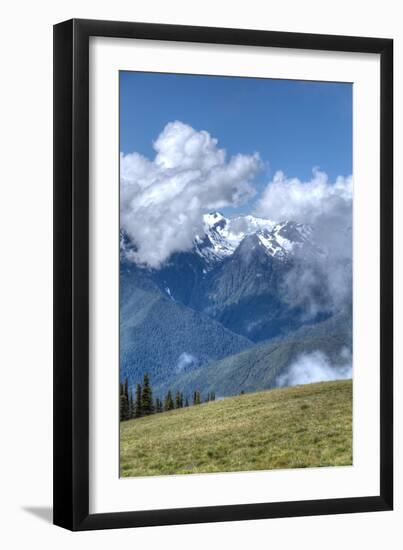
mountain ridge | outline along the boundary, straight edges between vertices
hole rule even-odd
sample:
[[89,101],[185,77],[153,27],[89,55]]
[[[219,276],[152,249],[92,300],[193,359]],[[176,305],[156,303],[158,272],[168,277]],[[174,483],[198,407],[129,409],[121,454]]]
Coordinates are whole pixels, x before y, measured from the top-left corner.
[[[188,392],[195,383],[200,391],[237,392],[272,387],[277,376],[305,349],[312,352],[316,346],[336,361],[343,343],[351,349],[351,310],[346,309],[342,316],[346,330],[341,330],[339,311],[320,310],[308,316],[304,304],[294,305],[285,292],[285,280],[304,262],[310,262],[315,284],[311,284],[310,290],[319,303],[324,292],[320,273],[313,272],[316,264],[327,256],[314,241],[311,226],[290,221],[277,222],[248,215],[229,219],[218,212],[204,215],[203,233],[196,236],[192,250],[174,253],[159,269],[146,268],[131,261],[135,247],[126,233],[121,232],[121,309],[121,378],[128,376],[132,383],[139,382],[145,370],[149,373],[158,392],[162,392],[174,383]],[[263,363],[273,345],[281,350],[273,364]],[[256,368],[255,376],[249,377],[250,385],[241,383],[247,368]],[[228,383],[219,374],[228,377]]]
[[[193,250],[173,254],[167,262],[158,269],[141,268],[170,298],[195,310],[204,313],[222,324],[230,330],[256,342],[280,335],[297,328],[305,311],[287,302],[283,283],[285,278],[302,256],[311,259],[319,258],[323,253],[312,240],[312,230],[308,225],[291,222],[277,222],[248,215],[229,219],[218,213],[204,215],[204,236],[196,236]],[[321,320],[327,315],[320,313],[316,320]]]
[[[260,243],[268,255],[273,256],[285,257],[309,242],[313,230],[310,225],[285,220],[279,222],[250,215],[240,215],[233,218],[227,218],[217,211],[203,215],[203,233],[196,235],[193,241],[193,248],[182,253],[194,253],[204,260],[206,269],[210,269],[215,263],[220,262],[235,252],[245,238],[253,234],[257,235]],[[121,231],[120,247],[122,256],[132,262],[134,256],[130,253],[136,250],[136,246],[125,232]],[[157,271],[167,266],[178,253],[174,253],[160,268],[153,268]],[[321,253],[320,249],[316,246],[316,252]],[[147,268],[145,266],[139,265],[139,267]]]
[[[283,338],[279,338],[259,343],[235,354],[193,370],[187,373],[179,373],[169,381],[174,390],[189,394],[195,389],[201,389],[206,394],[213,391],[220,397],[238,394],[243,391],[247,393],[262,390],[271,389],[277,387],[280,375],[284,373],[288,367],[302,355],[320,351],[336,367],[345,361],[343,354],[345,348],[351,349],[351,337],[350,312],[344,311],[335,316],[317,324],[305,326]],[[166,388],[156,386],[157,394]]]
[[179,365],[186,371],[235,353],[253,345],[248,339],[232,332],[215,320],[170,299],[143,273],[134,266],[122,266],[120,274],[120,379],[128,377],[132,383],[136,383],[142,379],[143,373],[147,372],[155,383],[162,382],[174,375]]

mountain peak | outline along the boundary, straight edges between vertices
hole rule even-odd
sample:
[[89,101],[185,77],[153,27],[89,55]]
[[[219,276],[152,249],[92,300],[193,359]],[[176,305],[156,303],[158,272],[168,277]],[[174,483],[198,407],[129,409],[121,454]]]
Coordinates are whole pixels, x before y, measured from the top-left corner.
[[212,213],[204,214],[203,219],[205,225],[212,226],[218,223],[223,220],[227,221],[227,219],[219,212],[210,212]]
[[271,220],[248,215],[242,215],[231,218],[227,218],[218,211],[203,215],[204,235],[199,235],[195,240],[195,250],[198,255],[205,259],[210,266],[233,254],[247,237],[254,236],[254,242],[260,245],[269,256],[283,258],[308,241],[312,231],[309,226],[291,221],[283,221],[279,223]]
[[[253,242],[265,251],[268,256],[284,259],[305,245],[315,254],[319,251],[312,241],[312,230],[310,226],[292,221],[276,222],[272,220],[256,217],[252,215],[240,215],[229,219],[219,212],[212,212],[203,215],[203,231],[195,237],[193,250],[203,261],[207,272],[235,252],[244,240],[251,242],[249,237],[254,236]],[[122,257],[134,262],[136,248],[125,232],[121,230],[121,239],[120,246]]]

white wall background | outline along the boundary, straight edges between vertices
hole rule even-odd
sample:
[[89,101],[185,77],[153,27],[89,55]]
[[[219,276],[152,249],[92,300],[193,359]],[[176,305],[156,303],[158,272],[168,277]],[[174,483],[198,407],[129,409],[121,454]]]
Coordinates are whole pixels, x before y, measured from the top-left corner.
[[[255,548],[266,547],[290,549],[391,548],[401,548],[403,513],[403,482],[400,466],[403,462],[403,408],[402,403],[403,377],[400,369],[403,356],[402,330],[403,296],[395,289],[396,313],[395,394],[397,398],[395,429],[396,499],[394,512],[345,516],[285,519],[219,524],[180,526],[86,533],[71,533],[50,525],[51,510],[52,412],[51,404],[52,370],[52,96],[52,24],[72,17],[144,21],[369,36],[391,37],[395,39],[395,183],[402,180],[403,121],[402,117],[403,77],[403,32],[398,1],[342,0],[331,3],[320,0],[285,0],[273,2],[254,0],[237,4],[232,0],[193,2],[154,0],[135,2],[128,0],[22,1],[4,4],[2,11],[1,50],[0,122],[2,159],[0,163],[0,252],[2,260],[0,271],[0,357],[1,379],[0,389],[1,449],[0,515],[1,519],[0,542],[4,548],[86,548],[90,545],[100,549],[113,547],[182,548]],[[402,237],[403,224],[396,214],[403,209],[403,191],[396,185],[395,202],[396,224],[396,281],[403,278]]]

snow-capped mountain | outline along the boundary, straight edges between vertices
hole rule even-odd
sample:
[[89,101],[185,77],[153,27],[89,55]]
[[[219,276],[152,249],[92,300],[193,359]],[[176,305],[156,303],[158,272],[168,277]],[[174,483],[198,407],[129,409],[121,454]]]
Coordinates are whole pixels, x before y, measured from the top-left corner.
[[[255,217],[251,215],[240,216],[233,218],[227,218],[216,212],[203,215],[203,232],[195,237],[193,250],[187,253],[194,253],[203,261],[206,272],[212,269],[225,259],[233,255],[245,238],[255,234],[258,242],[268,256],[285,259],[303,247],[309,248],[309,252],[321,253],[312,241],[312,228],[306,224],[301,224],[291,221],[276,222],[271,220]],[[135,246],[130,240],[126,233],[121,231],[120,246],[122,256],[133,262]],[[165,264],[171,264],[171,257]]]
[[[265,372],[271,369],[275,372],[292,361],[297,350],[302,349],[292,342],[283,348],[278,348],[278,342],[306,326],[306,346],[316,346],[323,340],[323,349],[328,353],[329,338],[326,330],[333,330],[335,342],[346,342],[345,334],[338,336],[340,329],[351,331],[351,312],[347,310],[335,325],[324,325],[323,332],[315,332],[314,325],[331,319],[333,312],[324,307],[310,311],[304,301],[313,297],[318,304],[327,303],[327,287],[319,265],[324,253],[315,243],[311,227],[291,221],[278,222],[251,216],[240,216],[229,219],[218,213],[204,215],[203,232],[195,238],[191,250],[174,253],[158,270],[135,264],[136,246],[125,233],[121,232],[120,307],[121,377],[127,376],[135,383],[146,370],[157,384],[166,384],[164,391],[172,386],[170,376],[177,372],[183,354],[193,358],[182,373],[185,378],[192,370],[206,366],[213,371],[215,362],[230,355],[236,356],[236,369],[231,374],[240,384],[253,383],[269,385]],[[207,370],[201,389],[214,382],[211,370]],[[251,358],[247,351],[258,345],[256,354]],[[273,343],[268,354],[266,346],[269,341]],[[300,286],[303,292],[295,298]]]
[[[133,263],[135,247],[124,233],[121,237],[122,256],[132,268],[156,284],[166,298],[204,314],[219,322],[232,331],[254,341],[260,341],[273,337],[300,326],[303,312],[295,309],[284,294],[284,284],[290,272],[301,260],[313,260],[324,254],[314,243],[311,226],[290,221],[277,222],[248,215],[229,219],[218,212],[204,215],[203,232],[195,238],[193,248],[188,251],[175,253],[158,269],[144,268]],[[321,277],[309,290],[321,296]],[[310,271],[311,277],[316,264],[314,260]]]
[[310,226],[289,221],[278,223],[268,219],[259,218],[249,215],[229,219],[218,213],[204,215],[204,234],[196,236],[195,243],[195,252],[206,261],[208,268],[212,268],[215,264],[232,255],[246,237],[252,235],[257,235],[259,244],[270,257],[284,258],[303,246],[310,243],[312,231]]

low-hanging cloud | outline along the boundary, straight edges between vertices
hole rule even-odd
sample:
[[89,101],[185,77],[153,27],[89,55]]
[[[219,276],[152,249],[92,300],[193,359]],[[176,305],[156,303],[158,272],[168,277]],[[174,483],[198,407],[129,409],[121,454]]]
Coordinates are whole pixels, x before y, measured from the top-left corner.
[[330,181],[326,173],[314,168],[312,178],[308,181],[302,181],[297,178],[287,178],[283,172],[277,172],[257,202],[255,209],[257,215],[278,220],[290,220],[311,225],[312,230],[311,237],[317,248],[317,253],[308,254],[306,249],[297,250],[292,267],[284,279],[281,290],[284,299],[292,306],[300,309],[305,321],[315,318],[318,314],[335,312],[351,305],[352,293],[352,176],[345,177],[339,176],[334,182]]
[[184,352],[179,356],[175,370],[178,373],[183,371],[193,366],[198,365],[198,358],[193,355],[187,352]]
[[306,384],[325,381],[348,379],[352,378],[352,366],[351,351],[347,348],[343,348],[340,353],[340,361],[336,365],[331,363],[327,355],[318,350],[308,354],[301,354],[290,366],[286,371],[277,378],[276,383],[277,387],[293,386],[302,384]]
[[156,152],[155,158],[151,160],[135,152],[130,154],[121,154],[120,172],[121,188],[121,227],[128,235],[136,248],[127,252],[128,258],[136,263],[153,268],[158,268],[174,253],[192,249],[195,236],[203,231],[202,215],[205,211],[238,206],[254,196],[256,190],[250,183],[261,168],[261,161],[258,154],[248,155],[239,154],[227,159],[225,150],[218,148],[216,139],[205,131],[197,131],[190,126],[178,121],[167,124],[152,146]]

